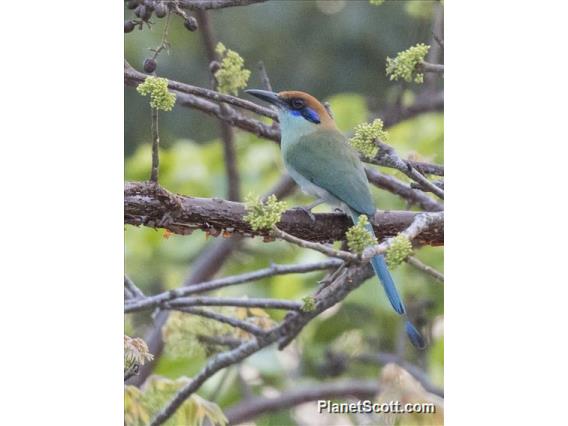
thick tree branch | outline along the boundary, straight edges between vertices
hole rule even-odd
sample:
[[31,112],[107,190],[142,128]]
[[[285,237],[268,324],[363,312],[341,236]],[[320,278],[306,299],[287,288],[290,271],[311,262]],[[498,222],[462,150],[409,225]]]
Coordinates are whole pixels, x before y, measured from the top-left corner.
[[307,387],[289,389],[284,391],[275,398],[258,397],[244,401],[237,405],[228,408],[225,412],[230,424],[234,425],[250,421],[262,414],[268,413],[290,408],[307,402],[325,399],[339,399],[349,397],[360,399],[371,399],[381,391],[377,381],[347,380],[349,381],[325,382]]
[[[240,246],[241,237],[236,236],[229,239],[217,240],[203,251],[196,260],[192,261],[190,269],[181,286],[188,287],[209,279],[217,273],[235,250]],[[168,317],[168,311],[160,311],[156,316],[154,320],[154,325],[146,335],[144,339],[148,343],[149,350],[154,356],[153,360],[145,363],[140,369],[138,374],[130,379],[128,383],[140,386],[151,373],[161,355],[163,348],[163,341],[161,333],[161,329],[166,322]],[[296,188],[296,186],[290,177],[285,174],[277,183],[274,187],[265,194],[265,197],[271,194],[275,194],[279,199],[284,198],[291,194]]]
[[[270,238],[270,231],[253,231],[248,223],[243,218],[247,212],[244,204],[217,199],[195,198],[173,194],[158,186],[145,182],[126,182],[125,187],[125,224],[167,229],[176,234],[189,234],[197,229],[202,229],[213,235],[229,236],[233,234],[249,236],[257,235]],[[277,224],[278,228],[287,233],[307,241],[327,242],[345,239],[346,230],[353,225],[350,219],[345,214],[335,213],[315,214],[315,223],[303,211],[292,209],[283,213],[281,222]],[[373,220],[376,233],[382,238],[394,236],[408,227],[419,213],[407,211],[377,212]],[[443,222],[434,227],[423,231],[414,242],[418,245],[443,245]]]

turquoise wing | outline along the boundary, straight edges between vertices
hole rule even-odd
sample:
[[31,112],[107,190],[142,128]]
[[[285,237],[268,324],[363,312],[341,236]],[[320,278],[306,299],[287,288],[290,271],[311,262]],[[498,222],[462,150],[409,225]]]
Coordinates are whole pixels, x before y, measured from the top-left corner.
[[344,136],[337,131],[325,130],[320,130],[316,132],[301,138],[294,144],[286,149],[283,153],[285,161],[301,175],[316,185],[323,188],[356,212],[370,216],[374,214],[375,209],[369,188],[367,178],[362,164],[357,154],[348,143]]

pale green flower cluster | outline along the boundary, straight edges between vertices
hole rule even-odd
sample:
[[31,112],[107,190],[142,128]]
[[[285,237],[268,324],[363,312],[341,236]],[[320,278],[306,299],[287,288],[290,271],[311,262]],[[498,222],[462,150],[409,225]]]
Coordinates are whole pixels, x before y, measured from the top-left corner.
[[392,241],[391,245],[388,249],[386,253],[386,262],[390,268],[394,268],[403,262],[406,258],[412,254],[412,245],[409,239],[405,235],[399,234]]
[[423,83],[424,74],[417,71],[417,66],[423,61],[431,46],[420,43],[404,51],[398,53],[395,59],[387,57],[386,75],[390,76],[390,80],[397,80],[402,79],[405,81],[410,82]]
[[374,5],[378,6],[384,3],[385,0],[369,0],[369,3],[372,5]]
[[175,103],[176,95],[168,91],[168,80],[164,78],[148,76],[145,81],[137,86],[137,91],[144,96],[150,95],[150,106],[153,108],[164,111],[171,111]]
[[247,214],[244,218],[245,221],[251,225],[252,229],[256,231],[261,230],[269,230],[279,222],[282,214],[286,209],[286,202],[279,202],[274,194],[267,198],[265,203],[261,202],[260,197],[250,194],[246,197],[247,209]]
[[362,253],[364,249],[377,243],[377,238],[367,231],[366,227],[369,223],[368,219],[366,215],[360,215],[358,221],[358,223],[350,228],[346,233],[347,243],[350,250],[358,254]]
[[362,123],[355,127],[354,132],[354,136],[349,140],[351,145],[358,151],[366,157],[371,158],[375,157],[378,151],[378,148],[374,142],[376,138],[383,142],[388,142],[388,133],[383,128],[383,121],[380,119],[376,119],[371,123]]
[[316,301],[314,297],[312,296],[307,296],[302,299],[303,303],[301,310],[304,312],[311,312],[315,310],[316,305]]
[[223,44],[219,42],[216,47],[216,53],[222,58],[220,67],[214,74],[218,85],[217,90],[222,93],[237,95],[239,90],[247,86],[247,83],[251,73],[249,70],[244,68],[244,59],[236,52],[230,49],[227,49]]

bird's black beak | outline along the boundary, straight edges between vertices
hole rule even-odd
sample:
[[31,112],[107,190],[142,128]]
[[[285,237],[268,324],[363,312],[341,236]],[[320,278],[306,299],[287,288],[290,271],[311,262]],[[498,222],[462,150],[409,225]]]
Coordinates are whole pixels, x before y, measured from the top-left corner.
[[250,90],[245,90],[245,92],[254,96],[279,108],[282,108],[288,105],[280,98],[278,94],[270,91],[254,89],[248,89]]

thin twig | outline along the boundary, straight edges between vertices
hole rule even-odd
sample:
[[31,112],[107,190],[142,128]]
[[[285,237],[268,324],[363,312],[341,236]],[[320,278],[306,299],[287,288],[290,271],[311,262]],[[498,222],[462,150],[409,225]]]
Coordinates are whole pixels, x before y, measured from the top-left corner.
[[425,264],[415,257],[409,255],[405,261],[409,264],[431,276],[438,281],[442,283],[444,282],[444,277],[442,273],[431,267]]
[[262,60],[258,62],[258,67],[260,74],[261,81],[264,88],[265,89],[272,92],[273,90],[266,68],[263,61]]
[[190,10],[201,10],[218,9],[239,6],[244,6],[251,5],[257,3],[262,3],[268,0],[165,0],[168,2],[174,1],[179,3],[180,7]]
[[444,72],[444,65],[440,64],[435,64],[424,61],[417,66],[417,67],[419,71],[429,73],[438,73],[443,74]]
[[247,273],[242,274],[199,283],[194,283],[189,286],[174,289],[152,296],[137,300],[125,306],[137,310],[155,308],[166,302],[194,294],[206,292],[222,288],[251,282],[273,276],[297,273],[303,273],[333,268],[339,266],[342,262],[337,259],[328,259],[324,261],[292,265],[278,265],[274,264],[267,268]]
[[179,307],[174,309],[176,310],[187,313],[204,317],[210,319],[239,328],[253,335],[258,336],[263,336],[265,333],[265,331],[253,324],[249,322],[230,317],[219,313],[204,309],[196,308],[185,308]]
[[416,204],[426,211],[442,211],[444,206],[421,192],[414,189],[412,185],[407,184],[390,175],[384,174],[370,168],[365,169],[369,182],[380,188],[397,195],[406,200],[411,204]]
[[145,296],[144,294],[134,283],[127,275],[124,275],[124,283],[125,289],[128,289],[131,294],[132,294],[134,298],[144,298]]
[[156,60],[158,56],[164,49],[168,49],[168,53],[169,52],[170,42],[169,44],[168,37],[169,27],[171,19],[171,15],[172,14],[168,13],[166,19],[164,27],[162,34],[162,38],[160,44],[157,48],[153,49],[151,49],[154,53],[153,52],[152,60]]
[[274,226],[272,229],[273,235],[279,238],[299,246],[305,248],[311,249],[327,255],[331,257],[342,259],[349,262],[357,262],[361,259],[356,255],[352,253],[346,251],[340,250],[336,250],[328,246],[318,243],[310,242],[294,236],[283,231]]
[[[224,94],[208,89],[179,82],[172,80],[168,80],[168,88],[173,91],[194,95],[209,99],[218,102],[224,102],[276,120],[278,119],[276,113],[267,107],[263,107],[253,102],[249,101],[233,96]],[[145,81],[148,75],[136,70],[125,60],[124,67],[124,71],[125,83],[135,86]]]
[[352,360],[366,364],[383,365],[390,363],[395,363],[403,368],[415,378],[427,391],[444,398],[444,390],[432,384],[428,377],[428,374],[421,368],[405,360],[398,355],[392,353],[380,352],[375,353],[365,353],[355,356]]
[[[183,297],[177,298],[171,301],[163,301],[157,305],[169,309],[196,306],[228,306],[251,307],[257,307],[267,309],[300,310],[302,306],[302,303],[283,300],[257,298],[253,299],[212,297],[204,296],[200,297]],[[130,313],[149,309],[149,306],[136,302],[126,303],[124,307],[124,313]]]
[[444,199],[444,191],[433,184],[414,168],[411,163],[401,158],[392,147],[379,140],[375,140],[376,145],[380,148],[377,154],[374,158],[365,158],[366,161],[379,165],[395,168],[405,174],[412,179],[418,182],[440,198]]
[[284,391],[276,397],[272,398],[262,397],[255,397],[241,402],[237,405],[228,408],[225,412],[230,424],[235,425],[251,421],[260,415],[290,408],[311,401],[334,399],[338,399],[348,397],[353,397],[363,399],[371,399],[381,391],[378,381],[348,380],[349,381],[325,382],[297,388],[295,387]]
[[[234,201],[240,200],[240,175],[238,170],[235,146],[235,138],[232,126],[223,119],[219,119],[221,134],[221,139],[223,143],[225,166],[227,177],[228,199]],[[220,60],[215,50],[216,42],[208,15],[207,10],[198,10],[196,14],[200,27],[208,59],[210,63]],[[227,104],[223,103],[220,106],[222,115],[230,115],[234,112]],[[213,89],[217,91],[217,81],[212,73]]]
[[[430,188],[426,188],[422,185],[418,183],[414,182],[413,182],[409,185],[414,189],[418,189],[421,191],[426,192],[430,192]],[[444,181],[445,180],[441,179],[440,180],[432,181],[431,183],[436,186],[443,190],[444,188]]]
[[159,171],[159,139],[158,118],[159,112],[157,108],[151,108],[151,119],[152,141],[152,164],[150,180],[151,182],[158,183]]

